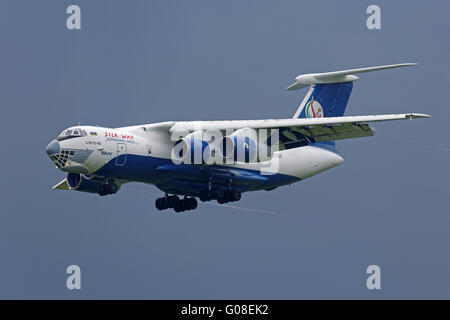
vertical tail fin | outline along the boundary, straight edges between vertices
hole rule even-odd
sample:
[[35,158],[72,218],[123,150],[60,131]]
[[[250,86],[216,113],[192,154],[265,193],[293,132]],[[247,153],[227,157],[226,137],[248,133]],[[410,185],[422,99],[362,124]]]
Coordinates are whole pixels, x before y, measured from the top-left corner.
[[293,118],[310,118],[333,117],[338,117],[343,116],[353,88],[353,82],[345,82],[341,83],[319,84],[313,85],[310,89],[302,102]]

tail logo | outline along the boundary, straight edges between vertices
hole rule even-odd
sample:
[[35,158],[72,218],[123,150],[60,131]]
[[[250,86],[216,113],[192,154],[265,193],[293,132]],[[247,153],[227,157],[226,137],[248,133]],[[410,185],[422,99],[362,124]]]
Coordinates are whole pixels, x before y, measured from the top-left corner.
[[310,102],[306,105],[306,117],[309,118],[320,118],[324,117],[324,114],[323,109],[321,105],[318,101],[314,101],[314,98],[312,98]]

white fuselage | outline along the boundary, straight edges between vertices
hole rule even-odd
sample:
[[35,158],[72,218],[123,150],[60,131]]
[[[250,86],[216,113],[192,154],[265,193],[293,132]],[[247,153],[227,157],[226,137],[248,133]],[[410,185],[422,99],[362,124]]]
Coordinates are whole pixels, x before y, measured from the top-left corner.
[[[88,126],[77,126],[78,130],[84,130],[87,134],[83,136],[58,141],[61,151],[68,154],[66,163],[60,169],[67,172],[95,175],[106,165],[113,163],[114,170],[107,177],[112,178],[118,178],[122,180],[132,181],[136,179],[135,175],[127,176],[127,159],[131,157],[138,157],[144,159],[164,159],[170,161],[173,144],[168,134],[160,131],[146,132],[127,131],[122,129],[116,129]],[[269,177],[278,174],[294,177],[302,180],[312,176],[342,163],[344,159],[336,153],[314,145],[306,146],[273,152],[274,153],[270,160],[250,163],[238,162],[230,164],[223,164],[224,167],[255,171],[264,176]],[[144,181],[151,183],[158,181],[158,177],[147,176],[143,172],[154,168],[142,167]],[[90,154],[85,158],[76,157],[77,153],[83,153],[83,149]],[[161,162],[155,162],[156,166]]]

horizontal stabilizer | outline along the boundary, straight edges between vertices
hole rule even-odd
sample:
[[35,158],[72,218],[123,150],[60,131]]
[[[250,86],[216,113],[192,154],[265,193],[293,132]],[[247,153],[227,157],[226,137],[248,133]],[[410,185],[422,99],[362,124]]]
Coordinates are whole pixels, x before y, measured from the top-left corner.
[[306,74],[300,75],[295,78],[295,82],[285,89],[287,90],[296,90],[316,84],[340,83],[345,82],[349,82],[354,81],[359,79],[355,74],[382,70],[402,67],[413,66],[417,65],[417,63],[404,63],[400,64],[397,64],[353,69],[322,73],[318,73]]

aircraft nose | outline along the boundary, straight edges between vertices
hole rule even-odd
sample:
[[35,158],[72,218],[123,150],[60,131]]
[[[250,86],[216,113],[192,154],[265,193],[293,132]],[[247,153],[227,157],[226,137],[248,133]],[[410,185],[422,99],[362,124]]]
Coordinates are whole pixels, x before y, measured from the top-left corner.
[[49,156],[55,154],[59,154],[60,152],[60,145],[58,141],[56,140],[52,140],[47,146],[45,150],[46,152]]

